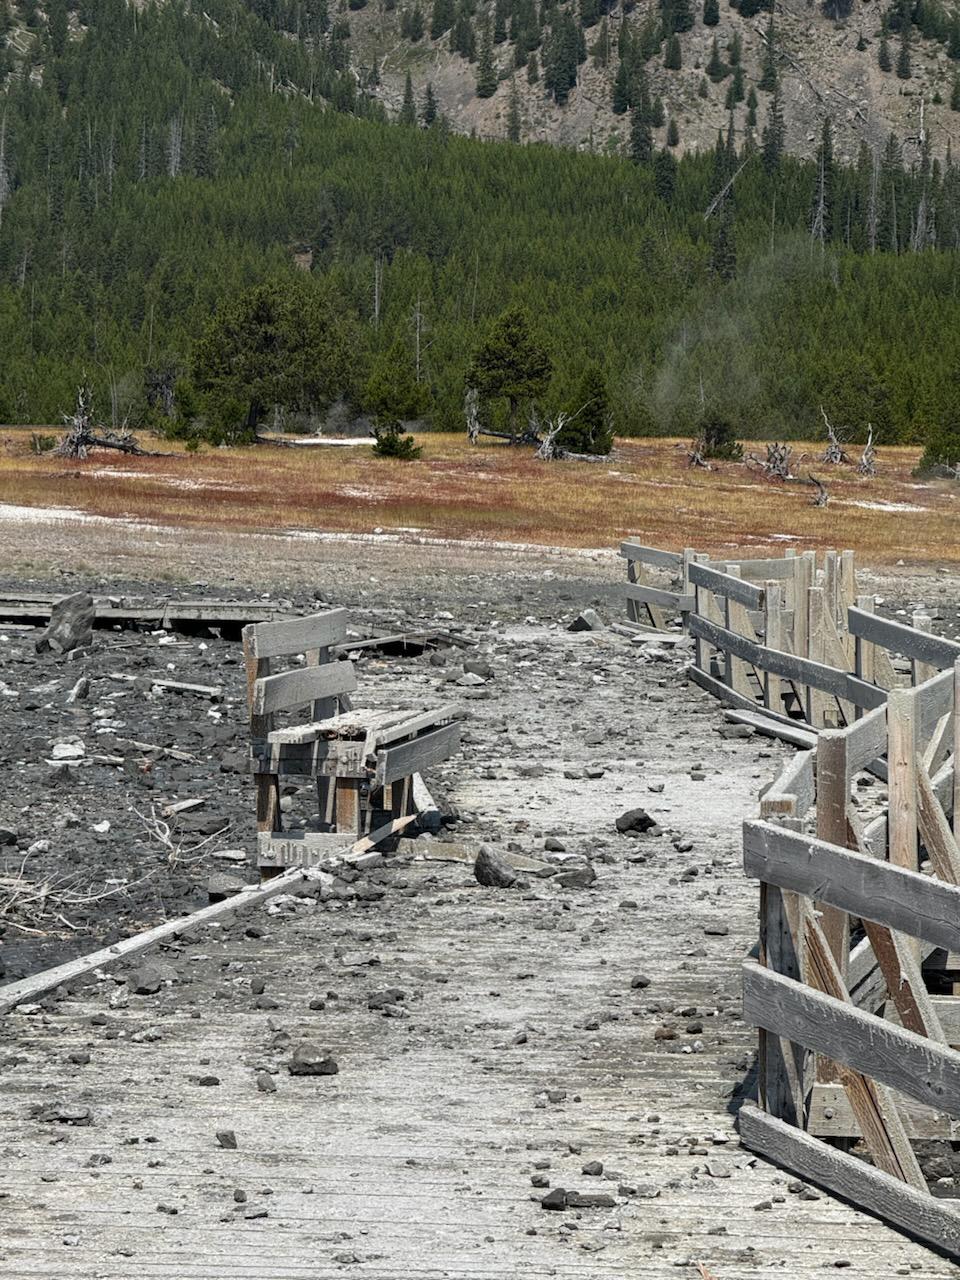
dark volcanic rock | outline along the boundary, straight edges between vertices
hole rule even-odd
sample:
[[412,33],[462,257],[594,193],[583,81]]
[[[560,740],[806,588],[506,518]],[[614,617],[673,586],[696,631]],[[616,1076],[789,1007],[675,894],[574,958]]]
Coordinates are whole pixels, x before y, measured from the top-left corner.
[[294,1049],[292,1057],[288,1065],[288,1072],[294,1076],[323,1076],[339,1074],[339,1067],[336,1061],[329,1052],[322,1051],[314,1045],[307,1043],[302,1043]]
[[655,821],[643,808],[635,808],[625,812],[616,819],[616,828],[620,833],[637,832],[646,832],[656,825]]
[[477,855],[474,866],[474,873],[477,880],[480,884],[489,887],[508,888],[516,883],[517,875],[514,869],[505,859],[494,853],[487,846],[482,846]]
[[95,608],[92,596],[81,592],[63,598],[52,605],[50,622],[35,642],[37,653],[51,651],[60,654],[92,644]]

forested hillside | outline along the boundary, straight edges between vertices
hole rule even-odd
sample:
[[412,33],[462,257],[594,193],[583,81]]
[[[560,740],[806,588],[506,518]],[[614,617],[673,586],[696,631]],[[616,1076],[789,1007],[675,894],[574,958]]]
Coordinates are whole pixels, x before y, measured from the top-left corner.
[[73,403],[78,382],[89,379],[102,414],[136,421],[165,407],[164,392],[190,375],[194,348],[212,315],[252,283],[287,275],[322,293],[349,327],[352,357],[341,391],[364,409],[369,376],[391,353],[419,383],[426,415],[437,426],[461,427],[465,371],[492,318],[516,301],[525,304],[554,362],[546,407],[568,404],[589,360],[601,362],[620,432],[686,431],[705,403],[725,413],[748,434],[811,434],[823,402],[834,420],[862,431],[870,420],[882,439],[918,438],[955,410],[960,330],[956,245],[960,236],[960,173],[925,150],[908,168],[893,138],[879,154],[864,145],[854,166],[839,165],[828,126],[811,162],[789,155],[776,109],[755,146],[735,128],[702,154],[681,157],[654,141],[642,97],[632,112],[629,154],[601,156],[541,146],[483,142],[453,135],[424,99],[391,125],[349,67],[338,25],[351,19],[318,1],[296,5],[300,38],[278,34],[276,5],[223,0],[136,7],[119,0],[46,6],[0,3],[7,34],[0,113],[0,421],[50,422]]

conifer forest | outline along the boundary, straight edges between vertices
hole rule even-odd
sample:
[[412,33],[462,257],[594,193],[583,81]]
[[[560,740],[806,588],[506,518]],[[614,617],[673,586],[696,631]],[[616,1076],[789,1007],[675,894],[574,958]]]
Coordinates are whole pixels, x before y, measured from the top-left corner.
[[[889,138],[841,161],[828,115],[804,155],[789,149],[775,48],[776,14],[751,9],[752,21],[768,24],[771,55],[757,77],[747,76],[736,49],[714,44],[703,78],[726,80],[728,123],[710,147],[689,150],[652,86],[693,24],[711,26],[718,4],[674,0],[621,14],[611,41],[612,9],[601,3],[447,0],[401,10],[406,39],[460,42],[472,94],[503,94],[507,118],[503,140],[464,136],[451,127],[431,87],[415,92],[409,75],[396,111],[376,96],[377,66],[359,64],[350,40],[359,0],[186,0],[138,5],[119,0],[0,1],[0,423],[55,423],[87,383],[102,416],[135,424],[182,423],[205,412],[229,435],[250,413],[225,334],[255,362],[287,325],[283,378],[257,390],[264,403],[316,414],[336,399],[373,414],[385,380],[394,386],[395,416],[462,431],[465,380],[472,357],[498,317],[519,305],[551,365],[538,394],[546,412],[572,405],[585,376],[601,374],[617,435],[686,433],[707,408],[732,420],[742,437],[813,437],[822,424],[820,406],[858,438],[872,425],[877,443],[922,442],[956,429],[960,359],[960,171],[942,137]],[[625,122],[622,148],[554,146],[523,140],[516,81],[559,103],[573,92],[606,29],[611,107]],[[881,54],[909,59],[912,38],[933,38],[960,54],[960,35],[927,4],[904,2],[883,17]],[[249,304],[258,289],[270,314],[259,324]]]

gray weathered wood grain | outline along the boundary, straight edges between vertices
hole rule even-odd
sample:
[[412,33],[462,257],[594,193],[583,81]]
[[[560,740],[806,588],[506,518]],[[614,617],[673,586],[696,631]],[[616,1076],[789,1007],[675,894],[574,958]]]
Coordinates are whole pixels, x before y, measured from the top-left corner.
[[950,950],[960,950],[960,888],[920,874],[832,844],[761,821],[749,821],[744,824],[744,869],[749,876],[822,900],[853,915],[875,921]]
[[303,617],[256,624],[247,629],[250,655],[259,659],[275,657],[287,657],[339,644],[346,639],[348,614],[346,609],[336,609]]
[[960,1117],[960,1052],[937,1044],[851,1005],[748,961],[743,964],[743,1015],[745,1020],[772,1033],[783,1036],[932,1107]]
[[344,660],[289,671],[256,679],[253,687],[252,710],[255,715],[264,715],[307,705],[317,700],[353,692],[357,687],[357,678],[352,663]]
[[738,1121],[742,1143],[749,1148],[824,1188],[865,1208],[929,1243],[956,1256],[960,1255],[960,1213],[948,1202],[924,1195],[885,1173],[846,1153],[840,1151],[796,1128],[762,1112],[751,1102],[741,1108]]

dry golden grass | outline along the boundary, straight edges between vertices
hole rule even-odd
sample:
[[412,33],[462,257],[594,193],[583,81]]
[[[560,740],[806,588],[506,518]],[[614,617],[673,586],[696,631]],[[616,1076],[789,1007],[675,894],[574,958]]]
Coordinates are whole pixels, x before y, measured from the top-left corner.
[[[830,486],[829,506],[813,508],[809,485],[768,483],[741,465],[722,462],[714,472],[689,469],[684,446],[672,440],[621,441],[611,464],[543,463],[524,450],[487,440],[472,448],[463,436],[430,434],[422,437],[423,459],[415,464],[375,459],[368,448],[222,449],[189,454],[170,444],[172,457],[138,459],[100,451],[83,463],[30,453],[29,432],[0,429],[0,501],[22,505],[74,508],[92,514],[174,526],[228,530],[398,531],[430,537],[610,548],[626,537],[669,549],[691,546],[717,554],[734,547],[778,554],[790,543],[801,548],[851,547],[868,563],[960,563],[956,485],[920,485],[910,474],[919,454],[915,449],[880,449],[878,477],[862,480],[853,469],[811,464]],[[821,446],[795,446],[814,455]]]

